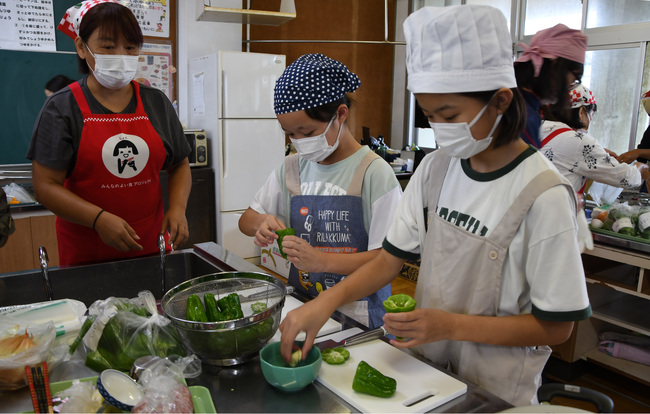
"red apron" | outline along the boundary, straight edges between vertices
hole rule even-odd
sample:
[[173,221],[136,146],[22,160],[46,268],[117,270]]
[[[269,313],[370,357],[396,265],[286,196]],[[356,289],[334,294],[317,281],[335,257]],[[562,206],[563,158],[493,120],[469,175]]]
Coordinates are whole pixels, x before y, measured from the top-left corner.
[[132,114],[92,114],[79,83],[72,83],[70,87],[83,116],[83,128],[75,166],[71,175],[64,181],[64,186],[75,194],[105,210],[122,218],[132,227],[140,238],[138,243],[143,246],[143,251],[134,250],[127,252],[121,252],[105,244],[93,229],[67,221],[58,217],[56,223],[60,265],[77,265],[152,254],[159,251],[157,241],[164,213],[159,174],[166,158],[166,152],[160,137],[153,127],[144,110],[139,92],[139,83],[132,82],[137,102],[136,112]]

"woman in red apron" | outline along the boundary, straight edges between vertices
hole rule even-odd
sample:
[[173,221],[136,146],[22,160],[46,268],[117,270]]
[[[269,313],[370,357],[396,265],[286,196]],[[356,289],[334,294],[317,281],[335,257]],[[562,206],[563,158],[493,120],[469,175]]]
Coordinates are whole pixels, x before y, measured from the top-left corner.
[[[57,235],[61,265],[77,265],[152,254],[159,251],[157,242],[159,234],[165,234],[168,250],[183,243],[189,237],[185,209],[191,185],[191,179],[188,159],[189,147],[185,141],[177,118],[161,123],[160,119],[170,117],[166,107],[171,105],[161,92],[140,85],[132,80],[137,68],[143,37],[136,19],[129,9],[112,0],[91,0],[70,8],[58,28],[74,39],[81,71],[89,75],[56,94],[47,101],[38,119],[28,156],[33,162],[33,182],[37,199],[57,216]],[[170,209],[164,215],[159,173],[164,167],[169,173]],[[157,114],[153,104],[154,100],[167,113]]]

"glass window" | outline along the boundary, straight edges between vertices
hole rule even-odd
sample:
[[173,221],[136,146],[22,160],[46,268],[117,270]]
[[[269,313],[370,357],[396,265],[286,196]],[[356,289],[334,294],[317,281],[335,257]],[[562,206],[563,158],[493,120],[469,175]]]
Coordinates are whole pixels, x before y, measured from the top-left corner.
[[633,23],[644,22],[650,21],[650,2],[646,1],[632,0],[589,0],[587,10],[586,28],[593,28]]
[[455,5],[461,5],[461,0],[418,0],[419,3],[415,9],[418,9],[422,7],[426,7],[430,6],[441,7]]
[[509,29],[511,26],[511,7],[512,3],[511,0],[466,0],[466,4],[475,4],[488,5],[496,8],[500,10],[504,15],[507,21]]
[[597,111],[589,127],[589,134],[598,140],[606,148],[620,154],[627,151],[629,146],[631,128],[634,111],[639,111],[639,97],[633,96],[638,76],[638,66],[632,62],[639,62],[640,47],[631,48],[588,51],[586,55],[585,70],[582,80],[583,84],[593,92],[597,105]]
[[524,26],[524,36],[533,35],[540,30],[555,26],[557,23],[562,23],[571,28],[580,30],[582,18],[582,4],[581,0],[528,0],[526,3],[526,10]]

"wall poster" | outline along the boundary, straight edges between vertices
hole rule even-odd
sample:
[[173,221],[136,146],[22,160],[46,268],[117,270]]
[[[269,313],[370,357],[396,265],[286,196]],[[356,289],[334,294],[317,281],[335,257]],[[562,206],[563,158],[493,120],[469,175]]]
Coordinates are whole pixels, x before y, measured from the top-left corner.
[[172,76],[175,71],[172,61],[172,44],[144,43],[140,51],[140,56],[138,68],[135,76],[135,80],[143,84],[162,90],[169,99],[172,100],[173,92],[173,87]]
[[0,1],[0,49],[39,51],[56,51],[56,43],[53,4],[53,0],[11,0],[7,1]]
[[163,37],[168,38],[170,35],[170,25],[169,21],[170,11],[169,0],[132,0],[124,1],[122,3],[131,9],[139,23],[144,36]]

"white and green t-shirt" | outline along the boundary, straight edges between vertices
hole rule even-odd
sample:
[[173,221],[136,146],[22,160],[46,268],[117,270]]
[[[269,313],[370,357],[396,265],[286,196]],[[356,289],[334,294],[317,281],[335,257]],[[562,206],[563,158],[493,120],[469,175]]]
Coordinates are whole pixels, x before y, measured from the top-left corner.
[[[368,250],[380,248],[402,194],[401,188],[390,165],[383,160],[377,159],[370,164],[365,174],[362,189],[362,200],[364,220],[364,226],[369,235]],[[332,196],[345,195],[358,165],[370,149],[364,146],[348,158],[331,165],[323,165],[300,158],[300,179],[302,195],[315,195]],[[290,198],[286,185],[285,167],[283,163],[272,172],[263,187],[259,190],[249,208],[261,214],[267,214],[274,215],[289,227]]]
[[[533,204],[513,238],[504,265],[498,315],[532,314],[541,319],[557,321],[572,321],[588,318],[591,312],[577,238],[577,226],[573,201],[565,186],[556,186],[542,193]],[[433,209],[442,217],[469,232],[482,236],[489,235],[522,190],[535,176],[548,169],[555,169],[548,159],[531,147],[505,167],[490,173],[479,173],[473,170],[467,160],[452,159],[444,179],[438,206],[426,206],[427,194],[433,180],[441,178],[430,176],[431,165],[436,162],[436,151],[426,156],[409,182],[383,245],[388,252],[403,259],[414,259],[427,254],[427,246],[423,246],[426,230],[424,208]],[[457,275],[469,279],[473,275]]]

